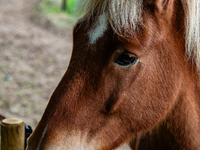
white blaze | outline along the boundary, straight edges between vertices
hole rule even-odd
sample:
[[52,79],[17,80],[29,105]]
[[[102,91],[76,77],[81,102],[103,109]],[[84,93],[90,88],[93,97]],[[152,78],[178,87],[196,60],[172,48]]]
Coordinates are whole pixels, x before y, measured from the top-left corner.
[[90,39],[89,44],[94,44],[99,38],[103,36],[108,27],[108,15],[105,13],[104,13],[100,15],[97,19],[95,23],[91,29],[90,29],[88,33],[89,39],[89,41]]

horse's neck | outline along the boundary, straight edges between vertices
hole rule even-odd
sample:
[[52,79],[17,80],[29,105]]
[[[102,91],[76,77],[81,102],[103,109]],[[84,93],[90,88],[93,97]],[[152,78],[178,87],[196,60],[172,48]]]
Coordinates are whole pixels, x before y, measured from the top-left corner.
[[132,148],[136,150],[136,149],[143,150],[153,150],[157,149],[162,150],[184,150],[182,149],[188,150],[186,149],[200,150],[200,86],[198,86],[194,84],[191,84],[183,90],[179,95],[178,99],[176,103],[172,109],[168,114],[164,120],[160,122],[157,126],[150,130],[144,133],[139,133],[137,137],[133,141]]

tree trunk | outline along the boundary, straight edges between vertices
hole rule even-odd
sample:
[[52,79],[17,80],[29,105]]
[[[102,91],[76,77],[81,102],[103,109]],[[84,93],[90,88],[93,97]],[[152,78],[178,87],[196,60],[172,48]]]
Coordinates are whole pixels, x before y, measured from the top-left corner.
[[67,8],[67,0],[62,0],[61,10],[62,8],[62,10],[66,10]]

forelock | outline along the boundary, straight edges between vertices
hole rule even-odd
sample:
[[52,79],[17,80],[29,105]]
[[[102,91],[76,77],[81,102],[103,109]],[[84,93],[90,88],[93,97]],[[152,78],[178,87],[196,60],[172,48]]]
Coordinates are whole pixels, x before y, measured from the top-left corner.
[[94,14],[99,16],[100,15],[104,13],[106,13],[108,16],[108,20],[114,31],[118,34],[124,36],[133,36],[134,32],[134,31],[142,21],[142,16],[141,18],[142,10],[142,1],[140,0],[80,0],[79,3],[78,7],[83,9],[81,10],[86,13],[86,15],[85,19],[89,19],[88,20],[92,18]]

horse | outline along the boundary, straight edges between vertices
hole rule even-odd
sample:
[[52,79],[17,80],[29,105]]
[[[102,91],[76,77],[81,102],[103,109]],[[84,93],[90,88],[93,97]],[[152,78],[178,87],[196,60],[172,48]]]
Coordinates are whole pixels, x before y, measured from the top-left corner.
[[73,49],[71,59],[67,70],[51,97],[46,109],[39,123],[28,141],[27,150],[122,150],[200,150],[200,84],[199,80],[200,64],[200,0],[82,0],[79,9],[84,9],[84,16],[78,20],[73,30]]

